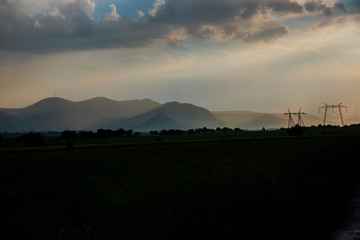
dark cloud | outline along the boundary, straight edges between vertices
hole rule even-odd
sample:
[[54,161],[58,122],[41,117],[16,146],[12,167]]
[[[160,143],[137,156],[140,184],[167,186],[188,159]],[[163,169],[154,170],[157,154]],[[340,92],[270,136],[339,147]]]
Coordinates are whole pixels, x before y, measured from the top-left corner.
[[100,21],[94,21],[92,17],[94,8],[93,2],[88,0],[58,1],[51,1],[51,7],[55,10],[35,19],[20,10],[18,1],[0,0],[0,49],[8,50],[41,52],[99,48],[126,47],[142,47],[150,45],[159,40],[168,43],[173,46],[180,47],[184,39],[191,37],[200,39],[223,38],[239,40],[246,42],[256,42],[261,41],[270,42],[288,34],[289,29],[274,18],[271,14],[286,15],[298,15],[307,12],[311,13],[324,12],[327,16],[331,16],[340,11],[345,12],[343,4],[337,4],[333,7],[329,7],[321,1],[307,1],[303,6],[294,1],[288,0],[161,0],[155,0],[153,8],[148,13],[135,20],[125,17],[118,17],[115,6],[111,6],[111,12],[103,16]]
[[270,42],[281,37],[289,32],[289,30],[286,26],[278,25],[280,26],[275,26],[271,28],[266,28],[259,31],[249,36],[246,40],[252,42],[256,41],[260,41]]
[[327,7],[325,3],[320,1],[316,1],[312,0],[314,1],[309,1],[305,2],[304,7],[306,11],[310,13],[314,13],[321,12],[327,9]]
[[288,33],[289,32],[287,28],[274,20],[270,13],[270,10],[279,14],[292,13],[298,13],[303,11],[300,5],[289,0],[265,1],[254,0],[250,1],[246,0],[242,1],[230,0],[199,0],[195,1],[191,0],[169,0],[159,8],[155,17],[150,17],[149,21],[160,24],[170,24],[175,26],[184,28],[189,35],[198,38],[212,38],[216,36],[222,35],[227,38],[243,40],[247,42],[256,41],[269,41],[269,39],[276,39]]
[[32,32],[34,20],[26,15],[25,13],[19,10],[15,2],[10,3],[6,0],[1,0],[0,3],[0,47],[3,49],[12,49],[15,45],[15,51],[17,46],[24,44],[23,38],[27,36],[27,37],[32,38]]
[[304,7],[298,3],[296,2],[286,1],[282,1],[278,0],[276,1],[269,1],[267,4],[267,6],[273,10],[275,12],[281,15],[284,14],[299,14],[304,12]]
[[56,39],[57,38],[65,40],[68,39],[68,40],[85,39],[91,38],[94,31],[94,23],[90,17],[91,17],[90,13],[87,11],[88,7],[87,1],[77,0],[77,1],[63,5],[58,7],[58,12],[54,15],[48,15],[43,17],[39,20],[35,22],[36,31],[43,35],[47,34],[51,37]]
[[335,3],[333,7],[328,7],[323,10],[325,17],[321,22],[313,26],[314,31],[315,30],[323,28],[336,27],[342,28],[343,27],[347,24],[349,23],[354,24],[359,24],[360,22],[360,0],[355,0],[357,1],[349,1],[351,7],[350,11],[346,9],[343,3],[337,2],[339,3]]
[[18,51],[43,52],[69,50],[117,47],[143,47],[151,44],[154,40],[164,38],[171,30],[169,26],[152,24],[145,19],[141,21],[136,21],[126,17],[111,21],[107,18],[101,21],[93,21],[90,3],[88,0],[77,0],[63,4],[55,5],[55,11],[48,14],[37,20],[28,16],[25,12],[21,12],[17,2],[5,0],[0,0],[0,49]]
[[344,5],[341,3],[335,3],[336,4],[332,7],[329,7],[324,10],[324,15],[325,13],[326,17],[333,17],[331,16],[342,14],[347,12]]

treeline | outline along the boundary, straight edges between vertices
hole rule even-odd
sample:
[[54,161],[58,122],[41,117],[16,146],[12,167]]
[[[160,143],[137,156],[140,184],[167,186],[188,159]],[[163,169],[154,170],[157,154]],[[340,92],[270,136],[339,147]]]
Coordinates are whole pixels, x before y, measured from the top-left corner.
[[[32,132],[26,133],[8,133],[6,132],[0,133],[0,144],[6,143],[5,138],[15,138],[15,142],[19,144],[24,144],[30,146],[40,146],[45,144],[45,136],[57,136],[61,139],[66,140],[71,143],[75,139],[81,140],[92,139],[100,139],[113,138],[130,137],[144,135],[150,135],[159,137],[160,140],[162,136],[194,135],[205,134],[234,133],[239,133],[245,131],[239,128],[234,128],[234,129],[226,127],[213,129],[204,127],[202,128],[183,130],[176,129],[160,130],[153,130],[146,133],[135,132],[132,130],[126,130],[121,128],[117,130],[103,129],[99,129],[95,132],[91,131],[76,131],[66,130],[62,132],[51,132],[51,134],[47,133],[36,133]],[[304,127],[296,126],[289,129],[287,128],[281,128],[277,130],[269,130],[272,131],[285,131],[288,136],[298,136],[303,135],[306,130],[318,129],[322,131],[315,134],[328,134],[337,133],[337,129],[341,129],[342,134],[344,130],[351,131],[358,131],[360,128],[360,124],[354,124],[342,126],[324,125],[317,125],[319,126]],[[265,131],[264,127],[261,131]]]
[[105,138],[123,137],[140,136],[140,132],[135,132],[132,130],[125,130],[121,128],[117,130],[112,130],[108,129],[104,130],[105,129],[100,129],[95,132],[89,131],[78,131],[80,132],[75,131],[71,131],[67,130],[62,132],[61,137],[62,138],[67,140],[72,139],[77,139],[75,138],[82,139]]
[[[133,130],[129,130],[119,129],[115,131],[109,130],[100,129],[95,132],[89,131],[72,131],[66,130],[61,133],[60,138],[65,140],[84,139],[102,138],[125,137],[138,136],[141,134],[138,132],[133,132]],[[19,144],[25,144],[29,146],[40,146],[44,145],[45,137],[40,133],[29,132],[29,133],[23,134],[15,138],[15,142]],[[0,135],[0,143],[4,141],[4,137]]]
[[[100,129],[95,132],[89,131],[72,131],[66,130],[61,133],[61,138],[69,140],[70,139],[81,139],[104,138],[111,138],[124,137],[139,136],[142,134],[139,132],[135,132],[132,130],[125,130],[121,128],[117,130],[105,129]],[[213,129],[204,127],[202,128],[185,130],[173,129],[156,131],[158,130],[150,131],[150,135],[158,136],[167,136],[182,135],[186,134],[191,135],[195,134],[218,133],[224,133],[239,132],[244,131],[239,128],[232,129],[227,127],[222,128],[218,127],[219,128]]]
[[[66,130],[61,133],[60,138],[68,141],[76,139],[95,139],[116,138],[138,136],[142,134],[139,132],[135,132],[132,130],[126,130],[121,128],[117,130],[103,129],[99,129],[95,132],[91,131],[78,131]],[[205,134],[224,133],[236,133],[244,131],[239,128],[232,129],[227,127],[221,128],[212,129],[204,127],[202,128],[185,130],[173,129],[157,131],[158,130],[150,131],[149,134],[155,136],[164,136],[187,135]],[[40,146],[44,145],[45,139],[44,134],[31,132],[30,133],[26,133],[16,137],[15,139],[16,143],[23,144],[30,146]],[[4,141],[4,137],[0,134],[0,143]]]
[[195,129],[183,130],[173,129],[157,131],[150,131],[150,135],[170,136],[177,135],[184,135],[186,134],[191,135],[198,134],[217,133],[230,133],[234,132],[239,133],[237,132],[242,132],[243,130],[239,128],[232,129],[227,127],[221,128],[219,127],[215,129],[211,129],[204,127],[202,128]]

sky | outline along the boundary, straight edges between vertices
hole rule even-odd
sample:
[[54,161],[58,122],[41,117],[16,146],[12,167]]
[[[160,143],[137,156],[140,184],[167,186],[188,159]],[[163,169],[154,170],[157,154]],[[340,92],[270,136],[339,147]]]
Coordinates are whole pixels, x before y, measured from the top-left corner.
[[25,107],[44,98],[53,96],[56,89],[56,96],[75,101],[101,96],[116,100],[140,99],[149,98],[162,103],[174,101],[191,103],[212,110],[248,110],[268,112],[283,112],[289,108],[296,110],[300,108],[307,112],[315,113],[320,105],[341,103],[349,107],[349,112],[360,112],[360,0],[135,0],[0,0],[0,107]]

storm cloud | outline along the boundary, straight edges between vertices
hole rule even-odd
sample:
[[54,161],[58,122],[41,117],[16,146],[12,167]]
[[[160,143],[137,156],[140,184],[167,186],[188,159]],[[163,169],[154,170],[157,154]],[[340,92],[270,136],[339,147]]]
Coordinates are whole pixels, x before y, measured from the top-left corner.
[[346,13],[344,6],[340,3],[325,1],[315,0],[307,1],[303,5],[296,1],[288,0],[165,0],[155,0],[152,8],[147,13],[141,11],[138,18],[134,19],[124,16],[120,17],[114,4],[109,6],[109,13],[103,15],[97,22],[93,18],[95,3],[91,0],[68,0],[58,1],[50,0],[46,1],[48,8],[39,15],[30,15],[21,7],[21,1],[0,0],[0,49],[16,51],[39,52],[49,52],[56,51],[124,47],[146,47],[158,42],[164,42],[177,47],[181,47],[184,40],[188,38],[203,39],[227,39],[248,42],[270,42],[287,35],[290,31],[288,27],[277,20],[273,15],[284,16],[323,13],[328,17],[339,11]]

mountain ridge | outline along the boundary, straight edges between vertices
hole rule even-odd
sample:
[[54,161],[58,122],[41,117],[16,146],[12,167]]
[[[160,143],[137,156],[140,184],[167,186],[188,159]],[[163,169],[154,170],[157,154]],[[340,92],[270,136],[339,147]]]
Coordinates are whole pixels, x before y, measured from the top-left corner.
[[161,114],[167,117],[167,122],[170,118],[175,123],[173,128],[177,128],[182,125],[181,129],[185,129],[185,125],[188,128],[194,128],[207,126],[208,127],[214,127],[225,124],[219,120],[212,114],[207,109],[190,104],[186,103],[170,102],[162,105],[152,110],[134,117],[125,119],[116,119],[112,120],[105,124],[106,128],[114,129],[118,126],[124,126],[125,128],[129,128],[139,130],[138,126],[142,126],[141,129],[151,129],[150,126],[146,127],[146,122],[155,117],[156,115]]
[[11,124],[0,124],[2,127],[1,131],[44,131],[48,130],[61,131],[66,129],[79,130],[90,130],[92,126],[107,121],[116,117],[119,118],[128,118],[151,110],[161,105],[161,104],[149,99],[138,100],[140,99],[121,101],[117,101],[102,97],[93,98],[77,102],[59,98],[45,98],[27,107],[14,109],[6,108],[1,108],[0,111],[18,119]]
[[[0,132],[49,131],[78,130],[117,129],[122,128],[143,131],[169,129],[186,129],[208,127],[206,128],[226,127],[246,129],[276,128],[287,127],[288,117],[281,113],[265,113],[249,111],[209,111],[208,109],[188,103],[180,103],[176,101],[169,102],[162,104],[148,98],[119,101],[110,99],[105,97],[96,97],[80,101],[72,101],[61,98],[46,98],[24,108],[0,108]],[[323,124],[323,114],[314,115],[310,114],[301,115],[306,126]],[[360,123],[360,117],[356,114],[344,114],[345,124]],[[327,124],[339,125],[339,119],[338,114],[333,113],[329,113],[327,119]],[[297,116],[293,116],[294,121],[297,122]]]
[[0,112],[4,115],[3,119],[13,119],[10,121],[0,121],[0,131],[16,131],[20,132],[29,131],[52,131],[75,130],[96,130],[102,128],[117,129],[122,128],[144,130],[152,130],[152,128],[162,129],[179,128],[183,129],[201,127],[215,127],[224,124],[206,109],[187,103],[180,103],[175,101],[161,104],[148,98],[118,101],[103,97],[95,97],[90,99],[79,101],[72,101],[61,98],[46,98],[24,108],[0,108]]

